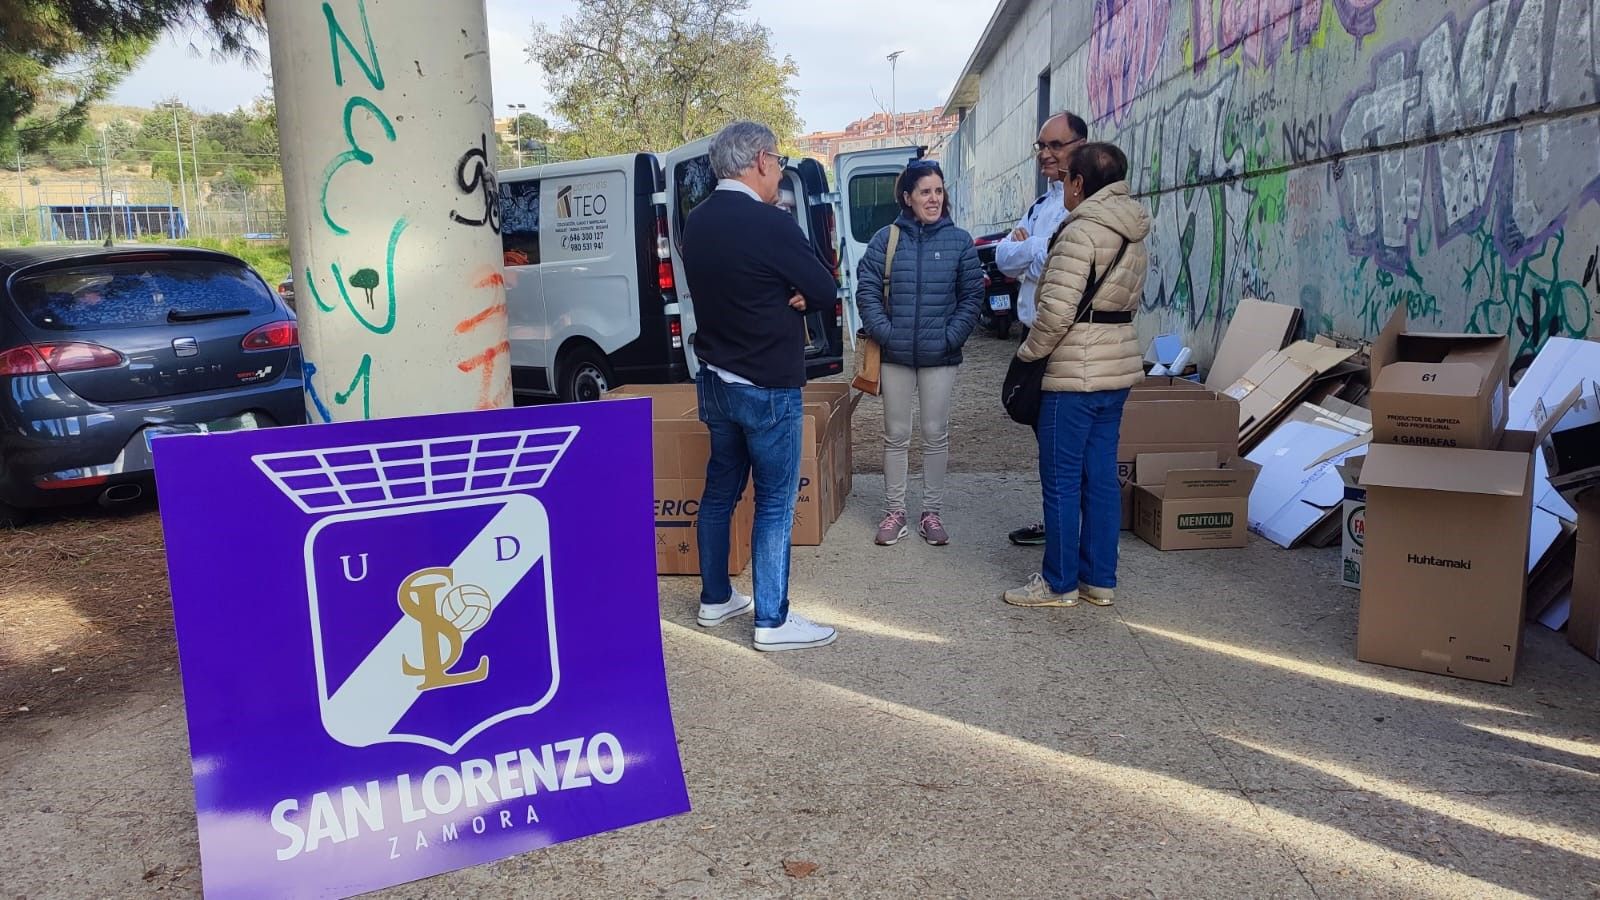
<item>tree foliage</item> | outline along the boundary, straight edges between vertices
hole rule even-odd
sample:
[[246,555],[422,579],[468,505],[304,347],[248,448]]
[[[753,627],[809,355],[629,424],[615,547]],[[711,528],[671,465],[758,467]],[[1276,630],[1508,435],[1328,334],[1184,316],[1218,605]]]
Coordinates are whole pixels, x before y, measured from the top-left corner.
[[767,27],[746,18],[750,0],[578,0],[576,15],[564,17],[559,30],[536,25],[528,50],[530,59],[541,66],[554,99],[551,110],[569,126],[558,138],[562,153],[573,158],[646,150],[664,150],[709,135],[733,119],[752,119],[768,125],[785,142],[800,131],[792,81],[799,69],[791,57],[776,58]]
[[91,104],[104,99],[140,61],[167,27],[205,25],[217,43],[217,53],[255,61],[249,39],[260,32],[261,0],[0,0],[0,135],[0,149],[33,152],[79,140],[84,130]]

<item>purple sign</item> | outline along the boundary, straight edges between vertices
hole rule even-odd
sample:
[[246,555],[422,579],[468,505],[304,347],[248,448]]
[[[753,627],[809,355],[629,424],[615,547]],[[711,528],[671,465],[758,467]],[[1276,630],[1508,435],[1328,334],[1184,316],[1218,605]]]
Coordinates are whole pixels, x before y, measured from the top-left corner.
[[655,576],[650,403],[620,401],[159,439],[154,442],[192,753],[205,893],[214,897],[348,896],[689,810],[665,684]]

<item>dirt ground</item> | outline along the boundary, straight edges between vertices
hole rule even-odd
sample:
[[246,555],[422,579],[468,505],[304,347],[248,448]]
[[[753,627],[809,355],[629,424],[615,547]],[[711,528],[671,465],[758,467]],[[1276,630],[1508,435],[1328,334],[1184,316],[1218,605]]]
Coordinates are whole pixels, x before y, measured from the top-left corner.
[[[1000,404],[1000,391],[1009,362],[1018,347],[1020,332],[1015,328],[1010,340],[1000,340],[985,332],[976,333],[966,345],[952,405],[949,468],[951,472],[1030,473],[1037,471],[1037,447],[1031,431],[1009,420]],[[882,472],[883,406],[878,398],[868,397],[863,399],[853,421],[855,469],[860,473]],[[913,478],[920,468],[920,438],[914,428],[911,456]],[[854,359],[846,355],[846,373],[854,373]],[[850,381],[849,376],[832,380]]]

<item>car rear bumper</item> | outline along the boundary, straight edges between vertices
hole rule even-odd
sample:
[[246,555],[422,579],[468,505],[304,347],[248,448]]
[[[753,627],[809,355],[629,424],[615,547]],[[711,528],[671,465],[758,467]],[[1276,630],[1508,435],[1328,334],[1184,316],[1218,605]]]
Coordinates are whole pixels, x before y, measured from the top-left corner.
[[153,473],[153,461],[146,436],[166,426],[201,425],[225,427],[241,417],[248,417],[245,427],[274,427],[305,422],[302,379],[295,373],[269,385],[122,404],[95,404],[74,395],[53,375],[0,379],[0,501],[16,507],[33,508],[91,502],[116,485],[149,481]]

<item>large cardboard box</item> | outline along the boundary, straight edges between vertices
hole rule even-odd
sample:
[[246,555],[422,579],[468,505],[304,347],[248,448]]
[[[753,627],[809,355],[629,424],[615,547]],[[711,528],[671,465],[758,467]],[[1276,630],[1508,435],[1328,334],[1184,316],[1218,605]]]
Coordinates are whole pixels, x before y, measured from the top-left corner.
[[1254,464],[1244,460],[1221,460],[1214,454],[1177,453],[1173,454],[1142,454],[1136,459],[1135,534],[1162,551],[1207,549],[1242,548],[1248,543],[1248,499],[1258,471]]
[[798,546],[816,546],[822,543],[828,529],[841,515],[853,483],[851,453],[852,417],[859,398],[852,399],[849,385],[836,383],[815,383],[804,387],[804,433],[799,487],[791,544]]
[[1205,385],[1208,389],[1219,392],[1227,390],[1258,360],[1283,348],[1294,336],[1300,317],[1300,308],[1247,298],[1241,301],[1234,313],[1206,378]]
[[[710,447],[710,435],[698,419],[697,399],[694,385],[672,385],[630,386],[607,393],[607,398],[642,397],[652,400],[652,430],[655,500],[656,551],[658,575],[700,575],[697,523]],[[753,491],[748,488],[733,513],[728,573],[739,574],[752,558]]]
[[1503,335],[1413,333],[1406,331],[1405,307],[1401,306],[1371,347],[1372,390],[1369,399],[1376,443],[1462,449],[1496,449],[1509,421],[1509,340]]
[[1151,377],[1134,387],[1125,406],[1119,436],[1118,465],[1122,494],[1122,529],[1133,530],[1135,461],[1139,455],[1187,452],[1211,452],[1221,459],[1231,459],[1238,454],[1237,424],[1239,415],[1237,402],[1205,388],[1200,384],[1179,378]]
[[1374,443],[1369,449],[1359,482],[1368,492],[1357,655],[1363,661],[1501,684],[1511,684],[1520,650],[1535,490],[1535,454],[1553,421],[1539,431],[1506,431],[1497,450],[1461,449]]
[[1360,477],[1365,461],[1365,457],[1355,457],[1339,465],[1337,469],[1344,484],[1344,493],[1341,513],[1342,551],[1341,584],[1347,587],[1359,589],[1362,583],[1362,565],[1364,556],[1367,491],[1360,484]]

